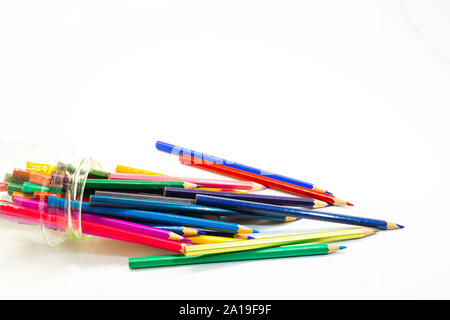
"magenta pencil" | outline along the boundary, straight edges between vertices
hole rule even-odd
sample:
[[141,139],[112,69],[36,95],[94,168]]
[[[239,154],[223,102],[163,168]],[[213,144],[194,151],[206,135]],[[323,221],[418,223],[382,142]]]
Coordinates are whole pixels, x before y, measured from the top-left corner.
[[206,188],[236,189],[245,190],[259,190],[266,189],[266,187],[258,183],[253,182],[249,181],[229,180],[206,179],[198,178],[180,177],[160,176],[139,174],[117,173],[110,173],[109,178],[115,180],[134,180],[157,181],[180,181],[192,183],[199,185]]
[[34,199],[30,199],[17,196],[15,198],[14,196],[13,202],[14,204],[22,206],[29,207],[42,210],[47,211],[47,203],[39,200]]
[[85,220],[111,226],[120,228],[122,229],[136,232],[151,235],[160,238],[178,241],[192,241],[184,237],[173,232],[144,225],[123,220],[111,218],[95,215],[84,213],[82,213],[82,220]]
[[[87,220],[89,221],[120,228],[126,230],[137,232],[144,234],[151,235],[159,238],[172,240],[179,241],[190,241],[190,240],[182,236],[170,231],[149,226],[113,218],[109,218],[90,214],[82,213],[82,220]],[[47,203],[38,200],[32,199],[28,199],[19,197],[15,197],[13,201],[14,204],[41,210],[47,211]]]

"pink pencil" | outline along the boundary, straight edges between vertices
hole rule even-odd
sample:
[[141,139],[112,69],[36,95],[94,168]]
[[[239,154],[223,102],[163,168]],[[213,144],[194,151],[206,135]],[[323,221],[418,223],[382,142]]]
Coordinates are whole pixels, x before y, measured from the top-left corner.
[[180,181],[192,183],[200,185],[206,188],[236,189],[245,190],[250,190],[254,191],[259,190],[266,189],[266,187],[258,183],[248,181],[230,180],[203,179],[199,178],[176,177],[164,176],[147,175],[139,174],[117,173],[110,173],[109,179],[120,180],[134,180],[157,181]]

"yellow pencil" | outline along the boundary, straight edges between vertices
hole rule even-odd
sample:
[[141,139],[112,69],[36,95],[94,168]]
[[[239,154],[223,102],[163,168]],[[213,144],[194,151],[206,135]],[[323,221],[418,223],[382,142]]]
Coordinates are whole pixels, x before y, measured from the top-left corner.
[[333,242],[361,238],[374,234],[377,230],[368,228],[354,228],[350,229],[346,229],[322,232],[270,237],[247,240],[242,240],[210,244],[204,244],[185,246],[183,252],[185,256],[186,256],[221,253],[247,250],[271,247],[294,244]]
[[243,239],[226,237],[217,236],[205,235],[197,235],[199,236],[188,237],[186,237],[192,241],[189,243],[198,244],[208,244],[219,243],[228,242],[243,241]]
[[153,172],[145,170],[135,168],[122,165],[118,164],[116,167],[116,173],[121,173],[140,174],[153,175],[162,176],[166,176],[168,175]]
[[25,170],[29,172],[43,174],[49,176],[51,176],[54,171],[56,170],[56,166],[49,164],[39,163],[28,161],[26,163],[26,168]]

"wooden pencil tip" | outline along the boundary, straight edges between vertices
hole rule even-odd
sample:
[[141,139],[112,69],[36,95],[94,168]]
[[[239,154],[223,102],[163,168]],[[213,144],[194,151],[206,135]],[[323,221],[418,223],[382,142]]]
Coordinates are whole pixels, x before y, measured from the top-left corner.
[[348,202],[339,198],[335,197],[333,199],[334,203],[333,204],[337,206],[347,206],[347,204]]
[[184,184],[184,188],[187,189],[194,189],[198,187],[199,187],[199,185],[191,183],[185,182]]
[[354,206],[354,204],[349,202],[347,202],[347,206]]
[[389,222],[387,222],[387,224],[386,229],[388,230],[392,230],[404,228],[404,226],[402,226],[402,225]]
[[268,188],[263,185],[258,183],[254,183],[252,188],[251,191],[255,191],[264,190]]
[[314,203],[313,208],[322,208],[328,206],[328,204],[326,202],[318,200],[314,200]]
[[298,218],[290,216],[286,216],[285,221],[286,222],[290,222],[298,220]]
[[328,247],[328,253],[333,253],[339,251],[342,246],[331,244],[329,244]]
[[240,225],[238,225],[239,229],[238,227],[238,232],[236,233],[259,233],[259,231],[255,229],[250,228],[246,226]]
[[374,233],[379,231],[380,230],[369,228],[363,228],[363,232],[362,230],[364,236],[368,236],[374,234]]

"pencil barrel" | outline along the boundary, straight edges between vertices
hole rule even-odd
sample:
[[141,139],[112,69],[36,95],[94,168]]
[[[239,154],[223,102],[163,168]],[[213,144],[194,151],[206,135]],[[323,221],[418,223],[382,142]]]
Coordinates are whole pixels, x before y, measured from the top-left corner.
[[182,265],[237,261],[264,259],[282,258],[299,256],[329,254],[329,247],[325,244],[315,244],[313,245],[303,245],[261,249],[242,252],[227,253],[211,255],[193,256],[172,255],[168,256],[159,256],[145,257],[129,258],[129,268],[131,269],[157,267]]

